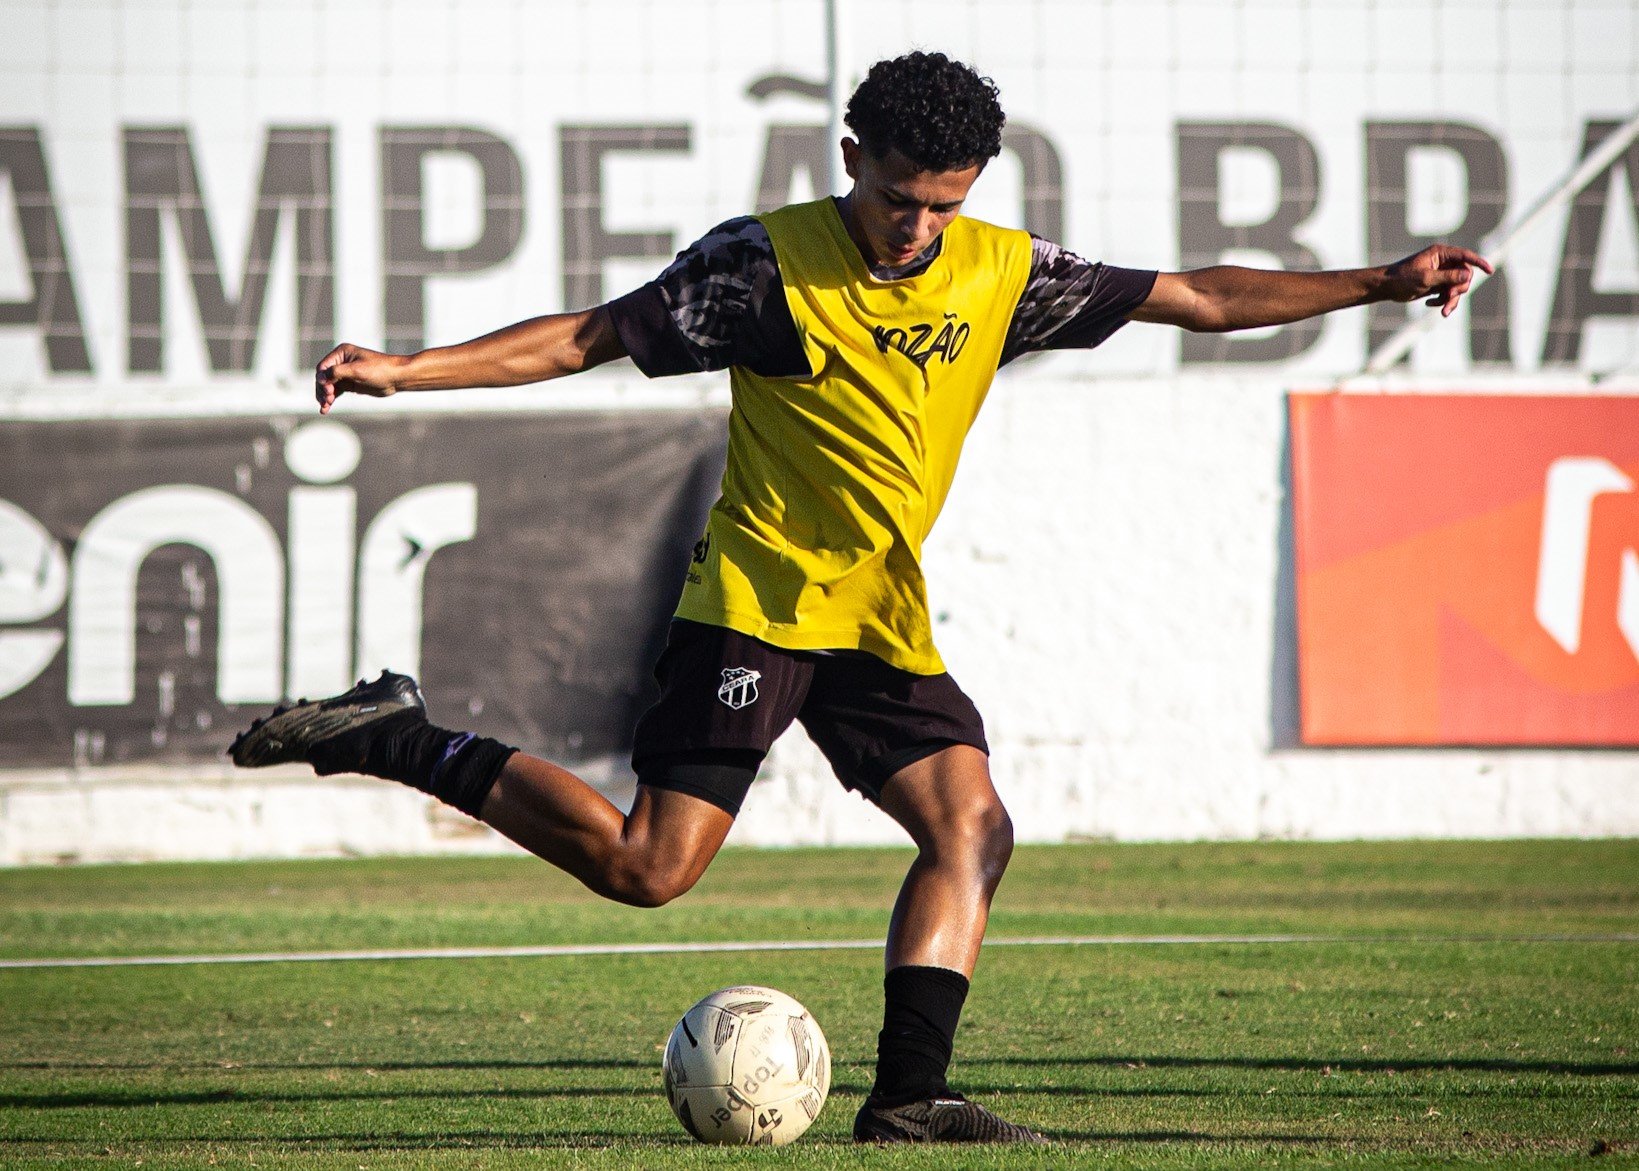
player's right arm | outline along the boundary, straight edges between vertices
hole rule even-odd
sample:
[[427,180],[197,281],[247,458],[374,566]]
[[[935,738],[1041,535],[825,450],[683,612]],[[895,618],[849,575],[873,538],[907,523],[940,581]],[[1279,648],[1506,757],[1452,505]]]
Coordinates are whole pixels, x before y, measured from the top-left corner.
[[655,280],[603,306],[581,312],[540,317],[458,345],[431,349],[409,356],[391,356],[344,343],[320,361],[316,374],[316,396],[322,413],[327,413],[339,395],[350,392],[383,398],[399,391],[518,385],[570,374],[629,355],[641,373],[651,378],[720,370],[739,364],[771,377],[808,374],[810,363],[791,319],[771,241],[761,223],[752,217],[740,217],[718,225],[680,253]]
[[321,414],[327,413],[344,392],[384,398],[400,391],[513,386],[542,381],[574,373],[626,356],[627,350],[605,305],[582,311],[537,317],[457,345],[432,348],[407,356],[385,354],[346,343],[335,348],[317,365],[314,390]]

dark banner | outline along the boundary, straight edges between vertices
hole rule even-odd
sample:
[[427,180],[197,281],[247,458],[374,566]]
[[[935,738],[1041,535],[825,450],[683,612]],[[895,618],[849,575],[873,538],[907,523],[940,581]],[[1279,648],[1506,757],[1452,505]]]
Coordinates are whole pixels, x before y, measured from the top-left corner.
[[199,761],[220,757],[235,730],[283,696],[327,695],[388,667],[420,677],[433,718],[569,761],[623,750],[652,688],[649,672],[721,473],[725,424],[721,413],[654,412],[368,416],[359,411],[329,418],[108,420],[8,423],[0,430],[0,767]]

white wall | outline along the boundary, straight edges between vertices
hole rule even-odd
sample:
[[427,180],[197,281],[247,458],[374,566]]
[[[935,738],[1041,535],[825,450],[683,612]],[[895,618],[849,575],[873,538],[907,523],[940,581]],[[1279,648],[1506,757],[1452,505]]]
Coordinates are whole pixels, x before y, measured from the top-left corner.
[[[1317,749],[1295,747],[1295,676],[1284,482],[1284,387],[1279,376],[1128,381],[1064,370],[1083,360],[1051,358],[1003,375],[969,442],[962,473],[926,556],[941,648],[953,673],[979,704],[991,735],[995,775],[1023,840],[1577,836],[1639,834],[1639,794],[1631,751]],[[189,771],[146,768],[0,774],[0,863],[460,851],[510,849],[461,816],[391,782],[317,780],[298,768],[239,773],[224,765]],[[778,744],[735,829],[733,841],[767,845],[903,841],[897,827],[835,782],[799,729]],[[617,801],[630,799],[630,777],[620,761],[600,761],[588,772]]]

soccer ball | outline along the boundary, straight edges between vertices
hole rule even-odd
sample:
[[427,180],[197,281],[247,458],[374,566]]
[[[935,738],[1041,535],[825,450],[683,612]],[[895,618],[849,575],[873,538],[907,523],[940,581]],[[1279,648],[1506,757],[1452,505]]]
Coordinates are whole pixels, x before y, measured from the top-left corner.
[[821,1028],[799,1002],[784,993],[766,987],[740,986],[720,990],[699,1001],[677,1022],[666,1047],[663,1066],[665,1090],[673,1112],[692,1136],[705,1143],[782,1145],[792,1142],[808,1129],[823,1105],[830,1087],[830,1053]]

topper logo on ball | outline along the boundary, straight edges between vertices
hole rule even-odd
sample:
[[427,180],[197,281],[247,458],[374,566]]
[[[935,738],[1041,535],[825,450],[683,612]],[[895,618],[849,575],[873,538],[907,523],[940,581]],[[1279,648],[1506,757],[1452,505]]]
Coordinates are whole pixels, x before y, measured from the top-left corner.
[[[699,1141],[718,1144],[782,1145],[797,1140],[818,1115],[830,1090],[830,1053],[821,1029],[800,1003],[780,991],[753,986],[722,989],[698,1001],[674,1026],[661,1067],[668,1102],[681,1123]],[[729,1039],[724,1046],[700,1044],[700,1037],[723,1035]]]

